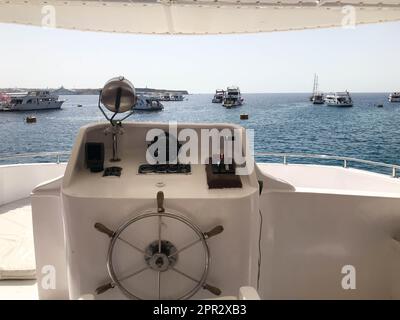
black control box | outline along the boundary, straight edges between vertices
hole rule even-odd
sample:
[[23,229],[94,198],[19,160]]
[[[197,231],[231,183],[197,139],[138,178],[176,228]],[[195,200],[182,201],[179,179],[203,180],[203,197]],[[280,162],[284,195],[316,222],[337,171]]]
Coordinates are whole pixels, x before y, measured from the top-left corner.
[[100,172],[104,170],[104,143],[101,143],[89,142],[85,144],[85,157],[86,167],[92,172]]

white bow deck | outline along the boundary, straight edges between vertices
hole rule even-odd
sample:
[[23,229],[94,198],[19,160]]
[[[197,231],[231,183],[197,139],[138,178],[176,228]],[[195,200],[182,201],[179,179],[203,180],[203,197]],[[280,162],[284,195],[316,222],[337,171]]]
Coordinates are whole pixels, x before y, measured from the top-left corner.
[[385,197],[392,197],[396,198],[400,197],[400,182],[398,178],[393,178],[389,175],[385,175],[352,168],[344,168],[336,166],[301,164],[290,164],[260,163],[258,165],[263,174],[265,174],[287,183],[294,187],[297,192],[308,192],[334,194],[370,196]]
[[31,202],[29,196],[34,187],[42,182],[55,178],[63,174],[65,168],[65,164],[53,164],[44,163],[42,164],[32,164],[8,165],[0,166],[0,300],[5,299],[37,299],[38,295],[35,277],[35,263],[32,224]]
[[[35,277],[36,270],[34,255],[33,234],[32,227],[31,204],[29,198],[25,198],[0,206],[0,257],[0,300],[7,299],[38,299],[37,287]],[[21,280],[30,278],[32,280]]]
[[[38,299],[36,280],[28,280],[34,277],[34,258],[30,201],[29,197],[30,191],[38,184],[62,175],[65,169],[65,164],[35,164],[25,165],[0,166],[0,175],[2,183],[1,189],[0,224],[0,245],[2,257],[0,267],[0,299]],[[356,169],[331,166],[295,164],[258,163],[257,165],[264,180],[264,193],[279,192],[318,194],[347,195],[354,196],[357,202],[360,196],[384,198],[400,198],[400,180],[386,175]],[[277,187],[268,183],[269,178],[282,184]],[[16,189],[15,183],[24,188]],[[15,247],[10,249],[10,242]],[[10,280],[6,278],[15,278]]]

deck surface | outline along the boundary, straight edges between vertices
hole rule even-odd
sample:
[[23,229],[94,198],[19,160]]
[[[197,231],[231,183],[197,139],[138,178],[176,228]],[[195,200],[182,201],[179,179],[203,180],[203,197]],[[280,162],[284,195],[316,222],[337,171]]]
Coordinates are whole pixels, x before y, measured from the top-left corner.
[[400,178],[392,178],[389,174],[385,175],[358,169],[333,166],[294,164],[256,163],[262,173],[269,176],[292,185],[298,192],[326,193],[330,193],[348,195],[359,195],[381,197],[391,197],[400,198]]
[[35,276],[35,266],[34,249],[32,225],[31,206],[29,197],[0,206],[0,299],[37,299],[37,290]]

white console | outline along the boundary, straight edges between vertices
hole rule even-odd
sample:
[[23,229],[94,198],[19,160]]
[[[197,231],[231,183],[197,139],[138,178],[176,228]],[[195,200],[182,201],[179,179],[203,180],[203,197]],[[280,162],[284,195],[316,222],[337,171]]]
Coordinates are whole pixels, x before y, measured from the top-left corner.
[[[136,297],[145,299],[170,298],[174,299],[185,294],[206,274],[206,285],[220,289],[222,296],[236,295],[239,287],[256,285],[257,245],[250,235],[258,231],[258,198],[259,188],[255,172],[238,176],[235,181],[240,181],[241,187],[210,187],[205,164],[199,159],[190,165],[190,173],[139,173],[139,166],[147,163],[146,153],[149,143],[145,138],[150,129],[170,130],[167,123],[123,123],[122,128],[123,134],[118,137],[118,162],[111,161],[113,154],[112,135],[106,134],[109,123],[87,125],[80,130],[63,179],[61,189],[61,207],[59,218],[64,228],[65,252],[60,251],[59,246],[52,247],[49,243],[41,243],[40,238],[35,243],[37,253],[43,250],[54,253],[54,261],[40,261],[41,265],[54,263],[62,255],[66,260],[68,298],[77,299],[86,294],[94,294],[96,299],[118,299],[127,297],[110,278],[107,267],[110,237],[94,228],[96,223],[101,224],[114,232],[125,222],[146,213],[160,211],[156,198],[160,190],[164,196],[163,206],[167,212],[175,213],[204,232],[210,231],[217,226],[223,226],[223,232],[207,240],[209,257],[200,242],[181,252],[180,250],[195,240],[196,236],[192,229],[179,220],[164,217],[160,220],[157,216],[135,222],[124,231],[123,240],[140,249],[135,249],[118,239],[112,254],[112,264],[119,279],[137,270],[146,269],[129,279],[123,280],[124,286],[134,293]],[[158,272],[143,251],[150,250],[152,242],[158,241],[160,232],[164,244],[179,252],[169,269]],[[87,167],[86,143],[104,143],[104,169],[111,167],[121,167],[121,176],[104,176],[105,171],[93,172]],[[241,139],[245,140],[245,130],[238,126],[222,124],[183,124],[176,127],[177,132],[190,128],[201,137],[201,129],[225,129],[241,131]],[[201,289],[195,293],[194,298],[214,298],[214,293]],[[96,289],[109,283],[115,287],[96,295]],[[39,287],[42,296],[49,297],[48,291]],[[200,137],[197,142],[200,152],[204,146]],[[203,269],[208,256],[207,273]],[[183,273],[175,272],[172,267]]]

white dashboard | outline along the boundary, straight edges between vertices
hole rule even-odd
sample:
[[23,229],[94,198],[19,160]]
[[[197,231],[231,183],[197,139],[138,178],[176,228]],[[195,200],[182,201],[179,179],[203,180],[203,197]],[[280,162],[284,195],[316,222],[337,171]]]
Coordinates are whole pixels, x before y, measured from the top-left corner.
[[[152,198],[160,190],[166,190],[168,196],[176,198],[188,198],[192,197],[203,198],[226,196],[228,198],[245,196],[250,194],[258,188],[254,175],[243,175],[237,176],[241,183],[241,187],[232,187],[210,188],[207,183],[206,164],[202,163],[199,152],[197,163],[188,164],[190,172],[177,173],[173,171],[168,174],[164,171],[144,174],[139,172],[140,166],[147,164],[146,153],[150,141],[146,141],[146,133],[151,129],[157,128],[168,132],[168,124],[156,123],[123,123],[123,134],[119,135],[118,148],[118,155],[120,161],[112,162],[112,138],[110,134],[105,135],[105,131],[111,124],[97,124],[82,128],[75,145],[65,176],[63,184],[63,192],[69,196],[101,198],[107,197],[126,198]],[[85,153],[85,147],[86,143],[97,143],[104,144],[104,157],[103,170],[99,172],[93,172],[88,168]],[[244,130],[240,127],[232,125],[216,125],[186,124],[177,128],[178,136],[180,130],[190,127],[195,130],[199,137],[201,129],[229,129]],[[121,167],[120,176],[104,176],[105,169],[114,167]],[[201,150],[201,140],[197,144]]]

